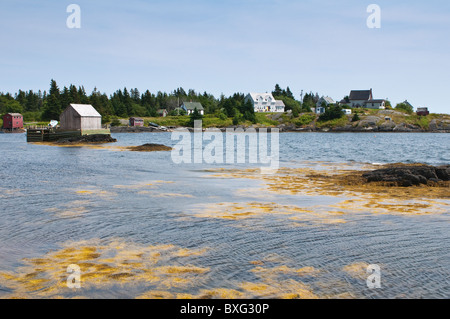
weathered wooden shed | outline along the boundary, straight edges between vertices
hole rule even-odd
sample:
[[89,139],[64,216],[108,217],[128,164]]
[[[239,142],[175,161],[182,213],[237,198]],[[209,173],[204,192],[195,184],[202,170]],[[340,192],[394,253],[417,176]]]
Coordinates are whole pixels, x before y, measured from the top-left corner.
[[102,122],[101,124],[102,117],[95,109],[92,105],[76,104],[70,104],[64,111],[60,116],[60,124],[61,130],[68,131],[81,131],[83,135],[89,131],[95,131],[102,130]]
[[12,130],[22,129],[23,127],[23,117],[21,114],[17,113],[8,113],[3,116],[3,129]]
[[133,127],[143,127],[144,125],[144,120],[142,118],[132,117],[129,120],[129,125]]

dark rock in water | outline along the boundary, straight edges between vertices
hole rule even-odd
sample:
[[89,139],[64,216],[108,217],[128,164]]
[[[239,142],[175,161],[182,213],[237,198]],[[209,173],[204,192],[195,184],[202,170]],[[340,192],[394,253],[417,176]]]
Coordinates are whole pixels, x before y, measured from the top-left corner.
[[59,140],[54,143],[59,144],[97,144],[110,143],[114,143],[118,141],[110,136],[111,135],[105,134],[96,134],[94,135],[86,135],[77,137],[73,137]]
[[172,149],[173,148],[164,145],[158,144],[145,144],[141,146],[128,147],[128,149],[131,151],[142,152],[147,152],[166,151],[171,151]]
[[450,165],[436,167],[425,165],[405,165],[403,166],[394,166],[366,173],[362,176],[369,182],[384,182],[396,186],[408,187],[415,185],[426,185],[430,182],[434,183],[438,183],[442,181],[450,181]]

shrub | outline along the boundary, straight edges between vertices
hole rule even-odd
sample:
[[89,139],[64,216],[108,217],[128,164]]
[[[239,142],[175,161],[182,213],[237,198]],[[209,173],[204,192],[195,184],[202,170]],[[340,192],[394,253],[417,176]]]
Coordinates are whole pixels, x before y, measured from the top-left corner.
[[311,123],[315,120],[315,115],[311,114],[303,114],[295,124],[298,126],[302,126],[307,125]]
[[360,117],[359,117],[358,113],[355,113],[352,119],[352,122],[360,121]]
[[332,120],[339,119],[345,116],[341,107],[337,106],[332,106],[328,108],[327,108],[323,114],[319,116],[319,121],[323,122]]
[[121,126],[121,121],[120,123],[119,119],[115,118],[111,121],[111,126]]

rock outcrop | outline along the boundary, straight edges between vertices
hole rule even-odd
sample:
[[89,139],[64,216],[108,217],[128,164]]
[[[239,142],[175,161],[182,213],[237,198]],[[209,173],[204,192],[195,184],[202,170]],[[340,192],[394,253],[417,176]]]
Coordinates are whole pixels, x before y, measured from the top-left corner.
[[69,138],[61,139],[55,142],[55,144],[65,145],[80,144],[95,144],[114,143],[118,141],[110,136],[112,135],[104,134],[97,134],[95,135],[86,135],[78,137],[73,137]]
[[138,152],[148,152],[167,151],[171,151],[172,149],[173,148],[164,145],[156,144],[145,144],[141,146],[136,146],[128,147],[128,150]]
[[369,183],[374,182],[382,182],[389,186],[395,186],[408,187],[416,185],[420,185],[437,184],[441,182],[445,182],[450,181],[450,165],[437,167],[426,165],[394,165],[390,167],[366,173],[363,176]]

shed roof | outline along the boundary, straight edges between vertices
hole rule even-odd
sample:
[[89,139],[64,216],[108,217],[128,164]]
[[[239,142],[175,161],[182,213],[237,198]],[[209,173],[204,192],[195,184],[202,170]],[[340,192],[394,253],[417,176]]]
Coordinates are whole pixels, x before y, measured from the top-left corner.
[[354,90],[352,91],[351,92],[349,98],[351,100],[368,100],[372,98],[372,90]]
[[82,117],[101,117],[101,116],[95,109],[92,105],[82,104],[70,104],[71,107]]
[[7,113],[8,115],[13,116],[20,116],[21,118],[22,114],[18,113]]
[[250,92],[249,94],[254,101],[255,101],[259,98],[257,97],[261,97],[265,100],[271,99],[273,102],[275,99],[271,93],[262,93]]
[[192,110],[197,109],[199,111],[204,110],[204,109],[201,103],[197,102],[185,102],[183,103],[187,110]]
[[330,104],[335,104],[336,102],[332,98],[327,96],[323,96],[321,99],[327,103]]

